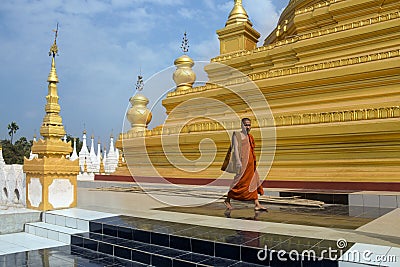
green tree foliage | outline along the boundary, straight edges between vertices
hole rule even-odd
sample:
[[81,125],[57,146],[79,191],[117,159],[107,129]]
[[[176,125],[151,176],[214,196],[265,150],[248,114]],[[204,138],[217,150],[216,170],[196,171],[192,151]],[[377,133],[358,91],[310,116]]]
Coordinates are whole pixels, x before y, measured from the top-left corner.
[[9,140],[1,140],[3,157],[6,164],[23,164],[24,157],[30,158],[29,157],[30,153],[32,144],[32,141],[28,141],[25,136],[20,138],[20,139],[15,142],[15,144],[14,144]]
[[76,139],[76,145],[77,153],[79,153],[80,152],[83,145],[83,141],[81,141],[78,137],[74,137],[70,135],[68,133],[67,136],[67,142],[71,141],[69,142],[71,142],[72,149],[74,145],[74,138]]
[[12,143],[14,134],[16,133],[19,128],[20,127],[16,124],[17,123],[13,121],[13,123],[12,121],[9,125],[8,123],[8,130],[9,130],[8,134],[10,135],[11,139],[11,145]]

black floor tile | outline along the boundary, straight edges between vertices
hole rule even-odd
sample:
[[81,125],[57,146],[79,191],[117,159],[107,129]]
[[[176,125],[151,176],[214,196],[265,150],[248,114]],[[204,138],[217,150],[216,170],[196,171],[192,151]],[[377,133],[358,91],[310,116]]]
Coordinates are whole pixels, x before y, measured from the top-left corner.
[[98,241],[90,239],[88,239],[84,238],[83,241],[83,247],[87,249],[94,250],[92,251],[97,251],[98,249]]
[[119,257],[125,259],[131,260],[132,258],[132,250],[130,248],[122,247],[115,245],[114,248],[114,256]]
[[235,264],[230,266],[231,267],[261,267],[264,265],[260,265],[252,263],[243,262],[239,262]]
[[227,244],[216,242],[215,243],[215,256],[218,257],[235,260],[239,261],[240,259],[240,246],[238,245]]
[[83,247],[83,238],[81,236],[75,235],[71,235],[71,244],[77,246]]
[[170,245],[170,236],[169,234],[159,233],[151,232],[151,243],[154,244],[158,245],[163,246],[169,247]]
[[97,233],[103,234],[102,233],[102,224],[98,222],[89,222],[89,228],[90,232]]
[[182,260],[189,262],[199,263],[200,262],[211,259],[212,257],[204,255],[193,253],[189,253],[181,256],[178,256],[177,259]]
[[175,236],[171,235],[170,238],[170,247],[173,248],[187,251],[191,251],[191,243],[189,238],[185,237]]
[[200,262],[197,266],[201,267],[205,266],[222,267],[235,266],[233,265],[237,263],[238,262],[231,260],[219,258],[210,258],[210,259]]
[[269,265],[269,255],[268,251],[262,248],[258,248],[245,246],[241,246],[241,260],[248,263],[263,265]]
[[151,237],[150,233],[151,232],[147,231],[136,229],[133,233],[133,240],[146,243],[150,243]]
[[159,255],[154,254],[152,255],[151,256],[151,264],[152,266],[167,267],[172,267],[172,258],[167,257]]
[[151,254],[146,252],[141,251],[133,249],[132,252],[132,260],[138,262],[150,265],[151,263]]
[[117,237],[118,235],[118,227],[114,225],[107,224],[103,224],[103,234],[111,236],[113,236]]
[[179,259],[173,259],[173,267],[195,267],[198,265],[195,263]]
[[135,231],[131,228],[120,226],[118,226],[117,229],[117,237],[122,238],[129,240],[133,240],[133,231]]
[[98,251],[102,253],[108,254],[109,255],[113,255],[114,248],[113,250],[113,248],[114,246],[110,244],[102,242],[99,242],[98,247]]
[[303,260],[302,263],[302,267],[338,267],[339,265],[340,264],[336,261],[326,260],[320,260],[317,259],[313,260]]
[[192,238],[191,241],[192,248],[192,252],[212,256],[216,255],[215,254],[215,244],[213,241],[197,239],[196,238]]
[[171,257],[175,258],[189,253],[188,251],[179,250],[175,249],[167,248],[163,248],[163,249],[155,251],[155,254],[162,255],[162,256]]

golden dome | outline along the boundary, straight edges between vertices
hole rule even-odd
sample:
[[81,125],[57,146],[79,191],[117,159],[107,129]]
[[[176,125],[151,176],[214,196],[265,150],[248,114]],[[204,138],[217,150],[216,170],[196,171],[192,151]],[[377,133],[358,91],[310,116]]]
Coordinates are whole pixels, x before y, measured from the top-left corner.
[[146,105],[150,102],[149,101],[147,97],[142,94],[138,93],[136,94],[132,97],[130,98],[130,102],[131,102],[133,106],[135,102],[136,103],[140,103],[140,102]]
[[178,58],[174,61],[174,65],[190,65],[190,67],[194,66],[194,62],[190,57],[186,55],[182,55],[182,56]]

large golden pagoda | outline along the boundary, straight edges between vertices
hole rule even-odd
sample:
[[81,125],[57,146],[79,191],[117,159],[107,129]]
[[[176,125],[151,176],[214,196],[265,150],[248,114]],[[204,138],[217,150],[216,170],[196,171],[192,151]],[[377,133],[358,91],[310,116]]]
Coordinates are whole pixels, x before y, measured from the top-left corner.
[[[235,0],[234,6],[223,29],[217,31],[220,41],[220,55],[212,59],[206,70],[209,76],[208,85],[170,92],[163,103],[169,117],[164,125],[139,133],[127,133],[122,135],[125,156],[134,176],[159,176],[198,184],[207,183],[217,178],[228,178],[219,170],[229,144],[230,131],[240,129],[238,118],[246,116],[253,119],[253,133],[256,139],[258,157],[274,153],[270,146],[261,146],[272,137],[264,132],[276,128],[276,150],[271,169],[264,176],[267,187],[342,189],[400,190],[400,38],[400,2],[396,0],[377,1],[373,0],[291,0],[283,12],[275,29],[265,40],[263,46],[256,47],[260,34],[254,29],[240,0]],[[260,97],[254,97],[253,91],[247,86],[253,82],[268,102],[269,107],[262,105]],[[274,120],[262,116],[263,107],[271,108]],[[260,159],[258,167],[268,170],[270,162]],[[225,65],[242,73],[244,77],[235,76]],[[225,115],[230,108],[237,116]],[[215,105],[213,101],[225,104],[225,108]],[[252,101],[244,101],[242,95]],[[149,164],[153,166],[153,170],[149,170]],[[237,91],[226,88],[235,87]]]
[[77,176],[79,172],[79,160],[71,161],[65,158],[73,151],[70,142],[67,143],[61,140],[65,133],[60,114],[60,105],[58,104],[57,83],[59,82],[56,71],[55,62],[55,57],[59,51],[56,42],[58,31],[58,26],[55,32],[55,38],[50,50],[49,54],[52,58],[51,69],[48,78],[48,94],[46,97],[47,102],[45,106],[46,113],[39,133],[45,138],[33,142],[32,153],[38,154],[38,158],[30,160],[25,157],[23,169],[26,174],[26,185],[27,207],[32,209],[47,210],[74,207],[76,206],[77,188]]

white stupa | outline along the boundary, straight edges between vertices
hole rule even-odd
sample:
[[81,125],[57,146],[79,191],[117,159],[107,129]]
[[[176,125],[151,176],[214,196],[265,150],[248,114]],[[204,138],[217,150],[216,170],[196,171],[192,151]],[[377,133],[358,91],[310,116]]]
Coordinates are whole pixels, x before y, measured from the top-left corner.
[[90,158],[90,154],[87,146],[86,137],[86,130],[84,130],[83,135],[83,142],[81,150],[79,153],[79,165],[82,173],[84,170],[85,161],[86,161],[86,165],[88,169],[90,165],[91,166]]
[[106,173],[111,173],[115,171],[118,165],[118,158],[117,153],[114,148],[114,142],[113,135],[111,135],[110,138],[110,143],[109,150],[108,152],[106,161],[105,168]]
[[2,147],[0,143],[0,168],[4,166],[5,164],[5,163],[2,152]]
[[95,152],[94,145],[94,137],[92,134],[91,139],[91,146],[89,156],[90,154],[90,163],[88,166],[88,172],[94,173],[98,173],[99,171],[100,166],[98,162],[97,161],[97,156]]
[[73,152],[70,157],[69,159],[72,161],[73,161],[79,158],[77,153],[76,144],[76,140],[74,137],[74,143]]
[[[32,153],[32,149],[30,152],[29,160],[31,160],[35,158],[38,158],[38,154],[36,154]],[[36,139],[36,135],[35,133],[33,140],[34,142],[38,141]]]

